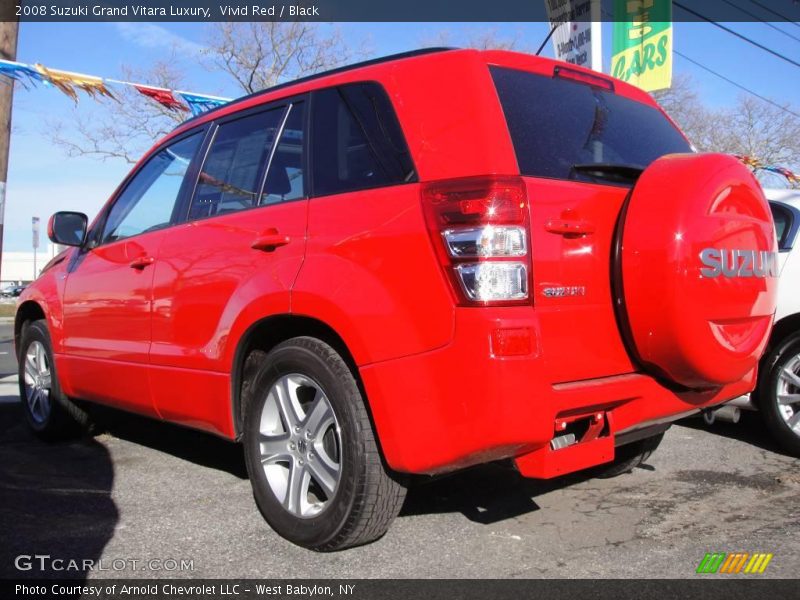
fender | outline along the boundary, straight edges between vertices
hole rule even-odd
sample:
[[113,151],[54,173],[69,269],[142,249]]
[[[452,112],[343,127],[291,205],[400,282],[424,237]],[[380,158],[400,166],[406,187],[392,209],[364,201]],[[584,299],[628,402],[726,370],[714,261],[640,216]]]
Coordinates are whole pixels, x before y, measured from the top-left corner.
[[45,268],[42,273],[36,281],[36,285],[27,287],[20,296],[17,305],[17,315],[15,319],[15,335],[19,335],[20,318],[26,315],[25,304],[32,303],[38,305],[44,314],[48,324],[54,355],[63,352],[63,298],[67,275],[66,270],[67,260],[62,260],[49,268]]

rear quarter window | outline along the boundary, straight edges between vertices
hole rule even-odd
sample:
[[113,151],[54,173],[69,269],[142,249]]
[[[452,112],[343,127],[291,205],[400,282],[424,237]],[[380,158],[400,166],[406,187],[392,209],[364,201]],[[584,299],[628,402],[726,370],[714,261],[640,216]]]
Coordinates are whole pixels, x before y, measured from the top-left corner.
[[692,152],[689,143],[665,116],[655,108],[596,87],[570,80],[544,76],[493,65],[490,70],[511,136],[521,174],[530,176],[565,179],[580,177],[572,170],[573,165],[606,163],[644,167],[665,154]]
[[416,180],[416,172],[400,126],[388,96],[379,84],[372,82],[362,82],[314,92],[312,114],[313,190],[315,197],[405,183]]

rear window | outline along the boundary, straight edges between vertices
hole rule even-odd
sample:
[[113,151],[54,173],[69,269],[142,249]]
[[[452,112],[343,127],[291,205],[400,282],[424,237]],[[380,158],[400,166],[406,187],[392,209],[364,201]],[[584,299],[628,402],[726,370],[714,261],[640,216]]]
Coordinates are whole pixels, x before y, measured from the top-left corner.
[[565,179],[584,178],[573,170],[573,165],[610,164],[644,168],[664,154],[692,152],[690,145],[665,116],[657,109],[601,89],[570,80],[544,76],[502,67],[490,67],[491,72],[510,132],[521,174],[531,176]]

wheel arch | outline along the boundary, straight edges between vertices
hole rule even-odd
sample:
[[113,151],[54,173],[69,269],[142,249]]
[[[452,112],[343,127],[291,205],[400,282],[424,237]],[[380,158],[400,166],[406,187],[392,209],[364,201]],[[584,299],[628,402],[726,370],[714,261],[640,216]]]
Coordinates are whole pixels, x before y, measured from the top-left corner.
[[774,324],[772,333],[766,350],[759,363],[758,384],[757,388],[751,397],[755,405],[758,406],[760,402],[762,383],[765,377],[768,377],[770,370],[778,358],[775,354],[775,351],[782,346],[787,339],[792,335],[800,332],[800,313],[795,313],[784,317]]
[[800,332],[800,313],[795,313],[782,318],[774,324],[773,329],[768,346],[768,352],[771,352],[776,347],[782,343],[787,337],[793,333]]
[[242,387],[245,361],[248,355],[255,350],[268,352],[280,343],[294,337],[305,336],[317,338],[328,344],[338,352],[350,369],[358,385],[363,388],[357,365],[348,346],[340,334],[328,324],[314,317],[291,314],[281,314],[263,318],[250,325],[238,341],[231,370],[231,392],[234,435],[237,440],[241,437],[244,414],[242,403]]
[[18,354],[23,331],[27,324],[33,321],[41,319],[46,319],[46,314],[42,306],[34,300],[27,300],[20,304],[16,311],[14,325],[14,342],[15,354]]

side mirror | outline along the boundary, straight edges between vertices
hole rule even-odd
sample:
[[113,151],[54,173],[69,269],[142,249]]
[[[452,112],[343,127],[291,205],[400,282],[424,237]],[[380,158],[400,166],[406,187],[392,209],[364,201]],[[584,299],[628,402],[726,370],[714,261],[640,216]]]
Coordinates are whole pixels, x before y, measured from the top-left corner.
[[61,211],[52,215],[48,224],[48,236],[51,241],[57,244],[68,246],[82,246],[86,238],[88,223],[88,219],[86,215],[79,212]]

